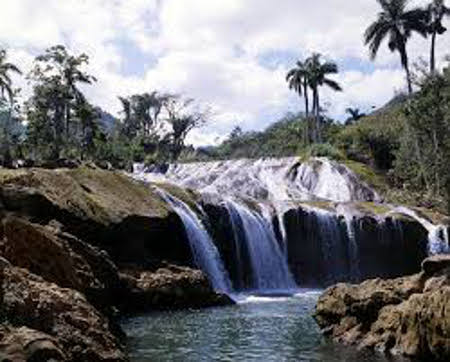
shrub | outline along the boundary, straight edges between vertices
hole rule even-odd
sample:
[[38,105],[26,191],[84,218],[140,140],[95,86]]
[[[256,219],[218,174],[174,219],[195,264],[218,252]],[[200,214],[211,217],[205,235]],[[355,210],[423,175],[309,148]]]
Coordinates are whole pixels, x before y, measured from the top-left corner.
[[328,143],[321,144],[313,144],[307,147],[305,151],[300,156],[307,159],[311,157],[325,157],[334,160],[341,161],[345,159],[344,153],[334,146]]

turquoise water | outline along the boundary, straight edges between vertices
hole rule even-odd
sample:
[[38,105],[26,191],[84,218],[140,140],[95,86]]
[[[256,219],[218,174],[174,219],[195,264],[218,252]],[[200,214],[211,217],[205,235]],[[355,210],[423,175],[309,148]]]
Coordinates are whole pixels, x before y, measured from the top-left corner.
[[269,298],[265,297],[248,297],[238,305],[219,308],[170,312],[156,312],[123,321],[123,327],[129,337],[129,350],[132,361],[303,361],[355,361],[376,362],[387,361],[386,357],[366,352],[359,352],[352,348],[339,346],[325,340],[321,335],[311,315],[319,294],[315,292],[305,292],[292,297]]

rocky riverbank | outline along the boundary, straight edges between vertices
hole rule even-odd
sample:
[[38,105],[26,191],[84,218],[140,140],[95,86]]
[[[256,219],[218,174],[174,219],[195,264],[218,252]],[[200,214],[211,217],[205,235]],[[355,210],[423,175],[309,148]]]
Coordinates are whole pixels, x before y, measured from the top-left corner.
[[391,280],[374,279],[366,281],[359,285],[339,284],[328,289],[318,301],[315,313],[315,319],[325,334],[338,342],[363,348],[368,348],[391,354],[398,354],[430,361],[448,361],[450,357],[450,256],[441,255],[426,259],[422,264],[422,270],[419,274]]
[[232,303],[226,296],[215,293],[203,273],[193,268],[192,258],[181,221],[147,185],[134,181],[120,173],[84,167],[73,169],[46,170],[42,169],[0,170],[0,319],[0,360],[26,361],[122,361],[127,360],[124,335],[116,321],[119,316],[156,309],[202,307]]

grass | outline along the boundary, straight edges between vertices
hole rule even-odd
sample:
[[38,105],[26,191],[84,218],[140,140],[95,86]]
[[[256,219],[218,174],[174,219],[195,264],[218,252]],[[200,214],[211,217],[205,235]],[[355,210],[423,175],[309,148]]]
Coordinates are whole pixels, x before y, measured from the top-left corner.
[[377,172],[367,165],[362,163],[350,160],[347,160],[342,163],[361,178],[360,179],[376,190],[378,192],[383,194],[386,193],[389,188],[388,182],[386,177],[380,173]]

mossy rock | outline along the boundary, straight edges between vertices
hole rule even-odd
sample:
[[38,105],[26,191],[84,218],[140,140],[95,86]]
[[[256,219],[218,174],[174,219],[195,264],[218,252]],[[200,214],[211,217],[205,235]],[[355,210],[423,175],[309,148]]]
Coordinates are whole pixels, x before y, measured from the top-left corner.
[[358,211],[359,211],[366,214],[371,214],[377,216],[382,216],[390,212],[392,210],[391,209],[388,205],[380,203],[366,202],[360,202],[354,204]]
[[83,219],[90,219],[101,224],[106,224],[119,221],[128,215],[135,214],[150,217],[167,217],[169,210],[167,206],[146,184],[134,180],[122,173],[84,167],[74,169],[60,169],[56,170],[34,169],[13,171],[9,170],[0,170],[0,187],[4,195],[9,190],[18,193],[39,194],[61,209],[76,215]]

